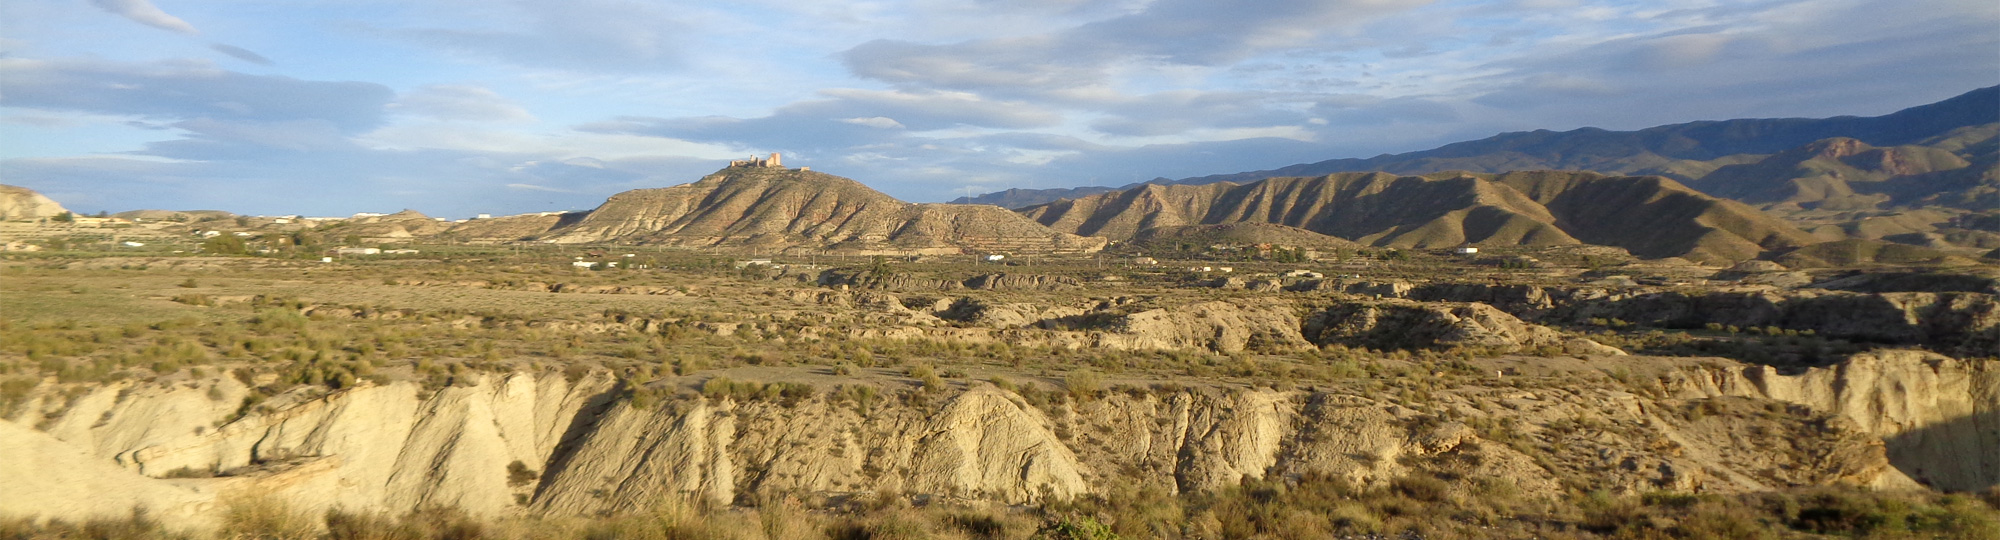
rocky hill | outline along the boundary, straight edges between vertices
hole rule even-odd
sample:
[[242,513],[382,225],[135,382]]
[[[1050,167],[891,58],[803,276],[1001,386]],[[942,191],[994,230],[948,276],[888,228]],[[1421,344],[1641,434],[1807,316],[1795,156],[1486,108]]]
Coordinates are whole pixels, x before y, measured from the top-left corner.
[[414,210],[407,209],[395,213],[378,216],[367,216],[351,219],[342,224],[323,230],[329,234],[358,236],[365,242],[382,242],[405,241],[418,237],[434,237],[452,228],[453,224],[430,217]]
[[0,220],[31,220],[52,217],[68,212],[60,204],[37,192],[26,188],[8,185],[0,185]]
[[[1379,171],[1401,174],[1420,174],[1456,170],[1499,172],[1531,170],[1586,170],[1615,175],[1661,175],[1685,182],[1695,180],[1726,166],[1749,163],[1830,138],[1848,138],[1873,146],[1925,145],[1930,139],[1948,138],[1958,130],[1992,125],[2000,119],[2000,87],[1987,87],[1943,101],[1875,117],[1756,119],[1690,122],[1630,131],[1583,128],[1562,132],[1546,130],[1506,133],[1480,140],[1454,143],[1433,149],[1361,159],[1337,159],[1257,171],[1213,175],[1172,180],[1161,177],[1147,183],[1199,185],[1225,181],[1243,183],[1274,177],[1316,176],[1340,172]],[[1009,204],[1011,208],[1091,194],[1105,188],[1089,187],[1070,189],[1012,190],[957,201],[984,204]],[[1995,168],[1988,160],[1983,170]]]
[[1713,263],[1746,260],[1767,250],[1793,248],[1813,243],[1811,235],[1739,203],[1707,196],[1662,177],[1610,177],[1589,173],[1544,171],[1495,175],[1463,173],[1403,176],[1380,173],[1346,173],[1313,178],[1274,178],[1248,184],[1225,182],[1195,186],[1151,185],[1023,209],[1024,214],[1059,231],[1127,240],[1150,228],[1233,223],[1275,223],[1375,246],[1436,248],[1464,245],[1539,245],[1594,244],[1620,247],[1645,258],[1678,257]]
[[1104,240],[1056,232],[1003,208],[980,205],[914,204],[899,201],[849,179],[817,172],[776,168],[730,167],[690,184],[665,188],[636,190],[618,194],[574,223],[550,231],[541,238],[556,243],[629,242],[691,246],[740,246],[772,249],[819,248],[853,252],[1088,252],[1103,248]]

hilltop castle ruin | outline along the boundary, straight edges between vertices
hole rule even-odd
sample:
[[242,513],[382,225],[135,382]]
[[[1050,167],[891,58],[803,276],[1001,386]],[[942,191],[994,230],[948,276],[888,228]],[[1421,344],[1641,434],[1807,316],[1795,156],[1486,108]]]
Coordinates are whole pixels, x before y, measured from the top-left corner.
[[783,168],[780,154],[773,151],[768,158],[752,157],[745,160],[732,160],[729,167],[768,168]]

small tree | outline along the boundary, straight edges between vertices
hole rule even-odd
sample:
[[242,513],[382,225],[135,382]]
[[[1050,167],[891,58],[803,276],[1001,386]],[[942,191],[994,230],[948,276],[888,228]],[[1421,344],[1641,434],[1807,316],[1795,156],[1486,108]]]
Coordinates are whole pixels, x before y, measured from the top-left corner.
[[205,240],[201,245],[202,252],[223,255],[242,255],[248,253],[247,247],[241,238],[233,235],[225,234]]
[[56,215],[51,218],[51,221],[56,222],[66,223],[75,221],[72,213],[66,211]]

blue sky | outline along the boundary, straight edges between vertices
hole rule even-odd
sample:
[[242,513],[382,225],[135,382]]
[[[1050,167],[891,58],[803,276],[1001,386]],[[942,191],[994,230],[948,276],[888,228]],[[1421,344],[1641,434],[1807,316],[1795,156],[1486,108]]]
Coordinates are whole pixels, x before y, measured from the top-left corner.
[[1006,188],[1112,185],[1416,150],[1507,131],[1594,127],[1627,129],[1704,119],[1882,114],[2000,83],[2000,3],[1984,0],[1645,1],[1199,0],[955,0],[778,2],[418,0],[0,0],[0,182],[38,189],[74,210],[217,209],[253,214],[339,215],[410,208],[443,217],[591,208],[616,191],[686,183],[746,154],[784,151],[787,163],[850,177],[905,200],[934,201]]

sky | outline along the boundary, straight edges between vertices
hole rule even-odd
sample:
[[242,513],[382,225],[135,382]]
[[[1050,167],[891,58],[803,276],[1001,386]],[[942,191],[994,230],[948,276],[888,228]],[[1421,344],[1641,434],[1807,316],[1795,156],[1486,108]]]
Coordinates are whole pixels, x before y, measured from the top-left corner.
[[903,200],[927,202],[1004,189],[1105,185],[1272,168],[1297,163],[1413,151],[1514,130],[1630,129],[1698,120],[1884,114],[2000,83],[2000,3],[1989,0],[1257,0],[863,0],[696,2],[636,0],[0,0],[0,182],[34,188],[77,212],[217,209],[246,214],[332,216],[413,209],[438,217],[590,209],[618,191],[686,184],[748,155],[782,151],[786,163],[853,178]]

